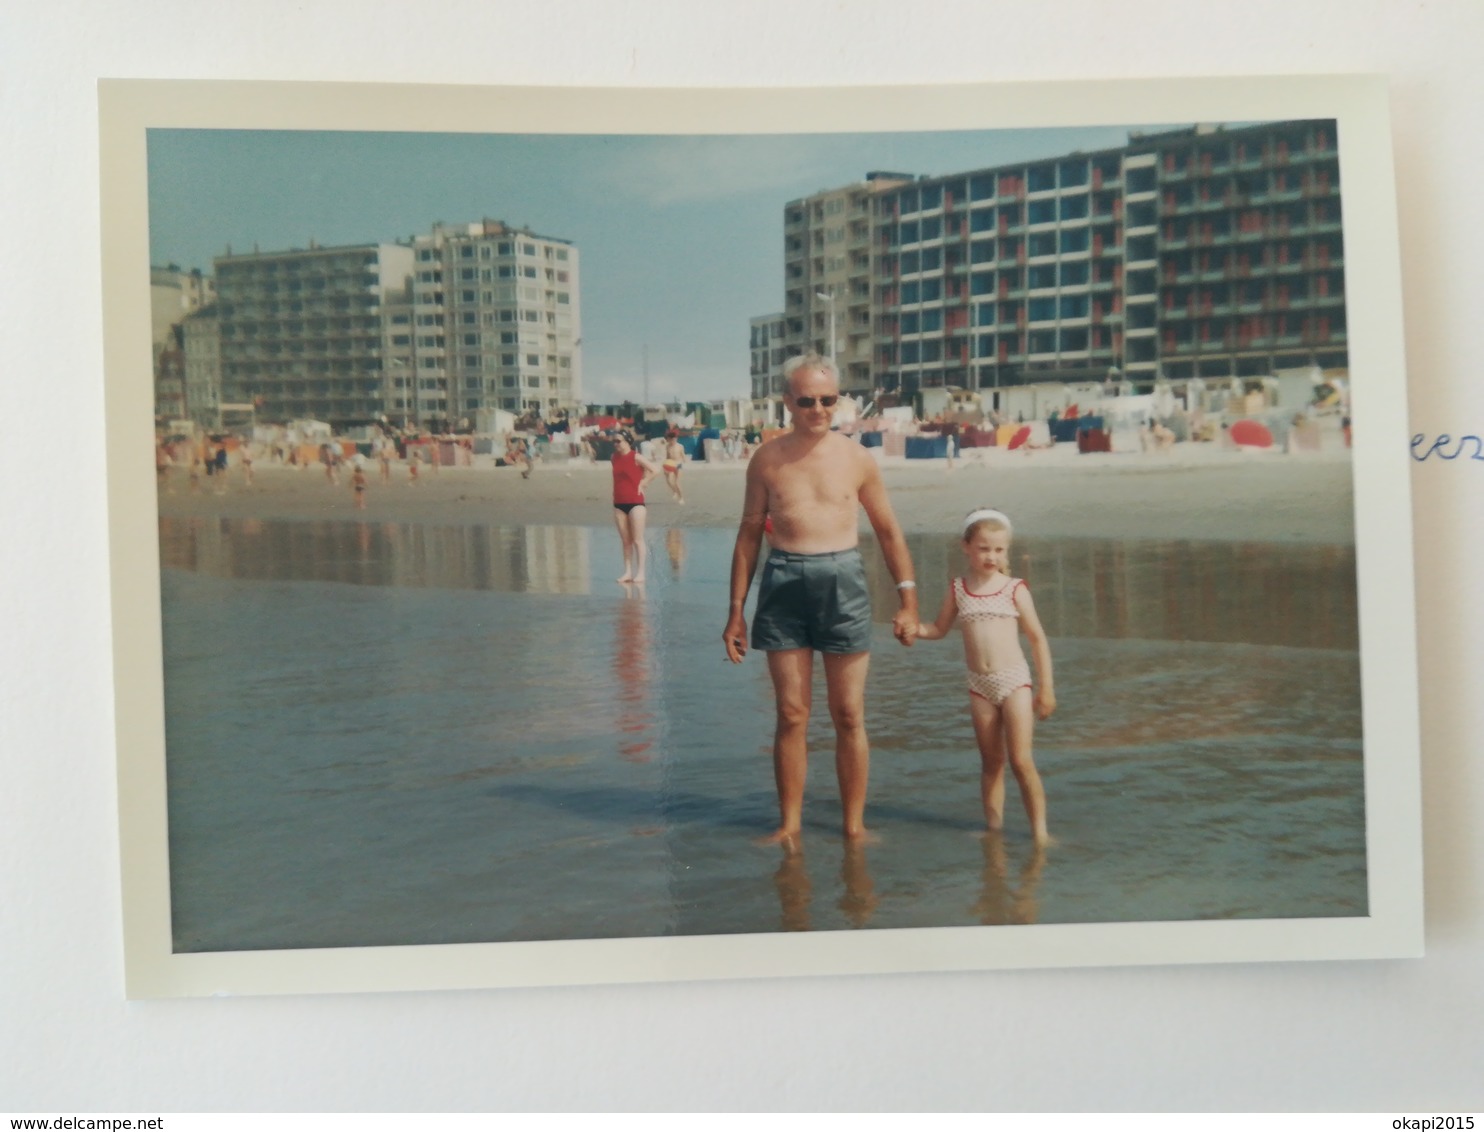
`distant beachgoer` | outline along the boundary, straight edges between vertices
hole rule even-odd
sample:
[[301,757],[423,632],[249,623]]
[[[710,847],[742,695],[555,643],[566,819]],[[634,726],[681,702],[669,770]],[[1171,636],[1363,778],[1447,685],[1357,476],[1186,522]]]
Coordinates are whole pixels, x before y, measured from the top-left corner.
[[380,443],[377,453],[380,467],[381,479],[383,483],[389,483],[391,479],[391,464],[394,452],[394,446],[390,439],[384,437]]
[[351,482],[354,492],[356,509],[365,509],[365,499],[368,479],[363,468],[358,463],[351,476]]
[[419,472],[422,461],[421,449],[412,449],[408,462],[409,480],[409,485],[416,485],[419,481]]
[[253,457],[250,442],[245,441],[241,448],[241,461],[246,485],[251,486],[254,480],[253,469]]
[[[981,757],[981,797],[988,829],[1002,829],[1005,791],[1004,769],[1007,759],[1020,787],[1022,799],[1037,844],[1050,844],[1044,789],[1031,754],[1035,718],[1046,719],[1057,709],[1049,644],[1025,581],[1009,575],[1010,520],[998,510],[984,509],[971,512],[964,522],[962,541],[968,565],[967,575],[952,578],[935,623],[918,625],[918,640],[942,639],[957,618],[962,624],[972,721]],[[1039,686],[1035,688],[1017,637],[1022,632],[1030,642]]]
[[161,442],[155,445],[155,462],[157,477],[157,488],[166,491],[171,491],[168,484],[170,468],[172,461],[165,443]]
[[677,502],[684,505],[683,493],[679,481],[680,474],[685,458],[685,452],[674,432],[667,435],[665,446],[665,453],[662,466],[666,482]]
[[614,519],[622,544],[624,567],[623,573],[617,580],[621,582],[644,582],[647,552],[644,540],[647,509],[643,489],[660,472],[660,468],[635,450],[632,438],[628,433],[621,431],[614,436],[614,451],[611,459]]

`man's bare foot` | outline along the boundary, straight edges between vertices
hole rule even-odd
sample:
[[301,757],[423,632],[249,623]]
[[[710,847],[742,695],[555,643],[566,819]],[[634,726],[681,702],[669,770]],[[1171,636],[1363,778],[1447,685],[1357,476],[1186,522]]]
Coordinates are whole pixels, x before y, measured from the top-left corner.
[[763,847],[778,845],[791,855],[800,852],[802,848],[801,830],[781,827],[768,835],[755,839],[753,843],[758,846]]
[[632,582],[637,585],[641,585],[645,583],[645,577],[642,573],[633,577]]
[[874,832],[862,826],[854,829],[848,827],[844,829],[844,839],[852,845],[861,846],[879,844],[881,840],[880,836]]
[[1055,846],[1059,844],[1057,840],[1044,830],[1040,830],[1035,833],[1034,838],[1034,843],[1038,849],[1042,849]]
[[615,580],[620,583],[630,583],[635,580],[632,575],[626,573]]

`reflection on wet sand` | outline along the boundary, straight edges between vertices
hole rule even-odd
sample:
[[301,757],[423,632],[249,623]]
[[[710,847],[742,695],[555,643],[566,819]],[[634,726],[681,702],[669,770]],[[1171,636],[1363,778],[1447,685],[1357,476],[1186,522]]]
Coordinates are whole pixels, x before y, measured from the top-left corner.
[[686,557],[685,533],[683,528],[677,527],[671,527],[665,531],[665,546],[671,564],[673,577],[680,578]]
[[624,599],[614,626],[612,668],[617,684],[617,704],[616,727],[618,733],[620,757],[631,762],[649,762],[653,756],[653,733],[656,720],[652,710],[650,691],[652,674],[651,633],[643,584],[628,583],[623,585]]
[[467,527],[337,521],[290,522],[253,519],[163,518],[159,520],[161,565],[216,576],[249,580],[328,581],[362,585],[584,595],[592,590],[591,529],[583,527]]
[[1047,854],[1043,846],[1033,846],[1021,869],[1016,883],[1012,886],[1009,880],[1009,861],[1003,835],[995,831],[982,837],[983,852],[982,891],[973,909],[974,918],[983,925],[1031,924],[1036,922],[1038,914],[1037,890],[1040,884]]
[[[777,861],[747,845],[774,817],[768,738],[774,705],[765,665],[726,666],[716,644],[734,535],[701,528],[657,535],[671,561],[642,588],[614,585],[618,547],[606,529],[435,527],[379,522],[167,519],[160,523],[173,926],[180,951],[954,925],[1366,915],[1365,817],[1352,555],[1329,547],[1025,539],[1015,550],[1057,639],[1059,712],[1037,739],[1037,759],[1064,838],[1052,870],[1029,848],[1021,822],[979,847],[966,833],[982,827],[972,730],[962,708],[962,655],[952,646],[898,649],[879,625],[871,675],[872,817],[886,837],[868,850],[811,833],[806,852]],[[952,540],[912,540],[928,610],[961,557]],[[828,774],[806,801],[805,829],[834,831],[839,802]],[[828,719],[816,718],[815,759],[829,750]],[[883,574],[878,609],[896,605]]]
[[[1012,549],[1012,570],[1031,584],[1042,623],[1051,637],[1201,641],[1341,649],[1358,649],[1357,593],[1354,546],[1311,544],[1092,539],[1043,540],[1017,537]],[[909,538],[924,610],[936,609],[949,576],[963,573],[963,556],[957,540],[914,535]],[[894,585],[879,553],[865,553],[878,620],[889,620],[896,607]]]
[[[836,906],[853,929],[867,927],[880,902],[868,865],[866,847],[857,842],[844,841],[840,871],[842,887]],[[806,864],[806,853],[801,849],[784,853],[772,878],[779,902],[781,931],[808,931],[812,929],[811,908],[813,886]]]
[[[1196,641],[1355,650],[1359,648],[1354,547],[1304,544],[1023,538],[1013,545],[1013,568],[1032,585],[1042,621],[1051,637]],[[591,528],[554,526],[490,527],[332,521],[295,522],[249,519],[160,518],[161,564],[205,574],[253,580],[317,580],[358,584],[556,594],[594,593]],[[677,527],[663,533],[672,582],[711,580],[723,609],[726,563],[733,535],[725,530],[683,530]],[[924,609],[935,609],[949,577],[964,568],[959,544],[950,538],[909,536]],[[896,607],[895,590],[881,555],[868,546],[865,557],[877,621],[888,621]],[[690,568],[687,558],[698,553],[706,558],[700,569]]]

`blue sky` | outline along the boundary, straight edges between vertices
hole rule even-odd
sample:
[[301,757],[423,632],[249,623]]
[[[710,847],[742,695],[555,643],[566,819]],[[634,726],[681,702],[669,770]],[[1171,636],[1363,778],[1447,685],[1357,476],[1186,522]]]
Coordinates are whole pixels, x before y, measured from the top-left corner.
[[250,250],[389,241],[427,232],[433,223],[497,219],[575,242],[580,249],[585,398],[605,402],[640,397],[646,346],[651,398],[708,398],[748,393],[748,318],[781,310],[783,299],[782,210],[787,201],[860,180],[871,170],[941,175],[1015,161],[1123,145],[1130,127],[819,135],[708,136],[530,135],[156,129],[149,131],[150,261],[211,271],[213,256]]

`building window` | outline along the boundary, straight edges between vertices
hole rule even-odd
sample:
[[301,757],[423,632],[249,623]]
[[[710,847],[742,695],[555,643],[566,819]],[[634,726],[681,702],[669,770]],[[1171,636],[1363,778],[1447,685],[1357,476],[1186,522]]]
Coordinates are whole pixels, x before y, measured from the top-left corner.
[[942,295],[942,279],[927,279],[922,281],[922,302],[932,302],[940,300]]
[[1039,299],[1031,299],[1027,304],[1027,317],[1030,322],[1054,321],[1056,317],[1056,300],[1052,298],[1041,298]]
[[943,322],[943,314],[940,308],[922,311],[922,329],[924,333],[936,332],[941,331]]
[[522,244],[521,251],[523,255],[530,256],[535,256],[537,251],[535,244]]
[[1055,232],[1033,233],[1027,238],[1027,249],[1028,255],[1034,257],[1054,255],[1057,247]]
[[1031,289],[1050,288],[1056,285],[1057,272],[1055,264],[1033,265],[1027,269],[1027,286]]
[[903,312],[899,320],[900,332],[905,335],[910,335],[919,333],[919,314],[916,312]]
[[1083,194],[1062,197],[1060,204],[1060,216],[1062,220],[1076,220],[1086,218],[1089,214],[1089,197]]
[[1052,223],[1056,217],[1056,202],[1051,199],[1028,201],[1027,208],[1027,223],[1032,224]]
[[901,302],[904,304],[914,304],[920,302],[920,284],[916,282],[908,282],[902,284],[901,291]]
[[1074,253],[1087,251],[1090,246],[1090,233],[1087,227],[1061,231],[1060,245],[1062,253]]
[[1089,303],[1086,295],[1068,295],[1062,297],[1060,301],[1060,314],[1062,319],[1079,319],[1088,317]]
[[525,361],[528,366],[538,366],[540,363],[540,358],[538,354],[530,354],[528,353],[525,358]]

